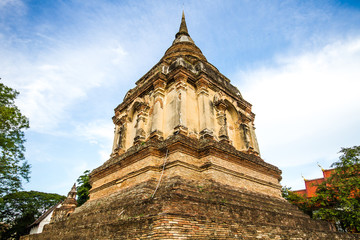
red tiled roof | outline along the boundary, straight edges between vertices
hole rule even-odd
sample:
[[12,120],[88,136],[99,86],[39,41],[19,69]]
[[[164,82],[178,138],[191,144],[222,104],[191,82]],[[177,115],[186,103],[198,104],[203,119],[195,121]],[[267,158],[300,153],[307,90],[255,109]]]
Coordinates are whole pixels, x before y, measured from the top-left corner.
[[306,189],[298,190],[292,192],[296,193],[300,195],[303,195],[309,198],[316,196],[317,185],[321,184],[323,182],[331,176],[335,169],[325,169],[327,170],[322,170],[323,172],[323,178],[319,178],[315,179],[307,180],[304,179]]

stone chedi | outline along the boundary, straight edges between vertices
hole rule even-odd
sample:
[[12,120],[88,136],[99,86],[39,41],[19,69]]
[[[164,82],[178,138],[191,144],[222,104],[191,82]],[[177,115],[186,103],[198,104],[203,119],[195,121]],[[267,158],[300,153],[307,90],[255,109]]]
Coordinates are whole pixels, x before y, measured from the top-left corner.
[[76,196],[77,195],[76,184],[74,184],[67,196],[67,197],[61,204],[61,206],[55,209],[53,214],[51,218],[51,222],[61,221],[64,220],[73,213],[77,205]]
[[[92,172],[91,177],[92,181],[91,200],[106,196],[117,191],[151,179],[157,179],[167,152],[167,164],[165,168],[164,177],[177,176],[191,180],[207,180],[211,179],[238,188],[244,188],[254,192],[260,192],[275,197],[280,198],[280,169],[264,162],[259,156],[259,149],[255,135],[254,120],[255,115],[251,111],[251,104],[244,100],[237,88],[232,85],[228,79],[209,63],[189,35],[183,14],[180,28],[172,45],[158,63],[136,83],[136,87],[128,92],[123,101],[115,110],[115,115],[113,119],[115,126],[115,134],[111,159],[102,166]],[[158,144],[147,147],[149,141]]]
[[122,103],[116,107],[113,119],[115,126],[114,142],[110,159],[91,173],[90,178],[92,186],[89,201],[77,208],[70,216],[51,223],[45,227],[43,233],[26,236],[22,239],[260,239],[355,239],[354,235],[336,233],[332,224],[311,219],[281,197],[281,171],[276,167],[265,162],[261,158],[255,134],[254,115],[251,110],[251,104],[244,100],[237,88],[208,61],[189,35],[183,14],[179,31],[175,36],[173,43],[161,59],[152,69],[136,82],[136,87],[128,91]]

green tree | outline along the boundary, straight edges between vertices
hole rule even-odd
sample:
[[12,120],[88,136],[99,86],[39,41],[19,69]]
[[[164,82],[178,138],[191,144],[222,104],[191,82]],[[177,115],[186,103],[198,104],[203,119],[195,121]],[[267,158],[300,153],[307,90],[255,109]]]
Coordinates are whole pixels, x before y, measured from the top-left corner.
[[360,146],[355,146],[351,148],[342,148],[340,152],[342,154],[339,160],[330,166],[335,168],[331,176],[317,187],[316,196],[311,199],[313,206],[318,209],[314,212],[314,218],[324,219],[335,223],[340,230],[350,232],[360,232],[360,154]]
[[78,185],[77,190],[77,198],[78,206],[80,206],[86,202],[89,198],[89,192],[91,188],[90,180],[89,176],[90,172],[89,170],[86,170],[77,180]]
[[53,194],[34,191],[21,191],[19,192],[11,193],[3,197],[3,201],[0,205],[0,222],[4,223],[9,227],[5,231],[1,233],[1,239],[8,239],[10,238],[19,239],[21,235],[28,234],[30,229],[26,228],[43,214],[46,210],[50,208],[59,202],[65,199],[65,197],[57,194]]
[[355,146],[350,148],[342,148],[340,152],[342,154],[339,159],[339,160],[331,165],[334,169],[330,177],[320,184],[317,185],[316,196],[311,198],[310,199],[292,192],[290,188],[283,187],[282,191],[283,197],[303,211],[314,218],[319,219],[326,220],[335,224],[340,231],[353,232],[360,233],[360,150],[360,146]]
[[20,111],[17,107],[14,102],[19,93],[1,83],[0,84],[0,201],[2,196],[20,190],[22,186],[22,179],[29,181],[30,165],[24,160],[24,153],[25,149],[24,144],[25,140],[23,131],[29,127],[29,121]]

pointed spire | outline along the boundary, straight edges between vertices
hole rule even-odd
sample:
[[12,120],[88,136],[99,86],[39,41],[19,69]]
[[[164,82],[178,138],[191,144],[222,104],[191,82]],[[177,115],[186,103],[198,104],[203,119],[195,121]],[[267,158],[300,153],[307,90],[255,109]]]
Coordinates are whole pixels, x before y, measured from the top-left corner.
[[205,57],[202,53],[200,49],[196,46],[194,42],[191,38],[188,32],[188,30],[186,24],[184,10],[182,13],[182,18],[180,26],[179,31],[175,36],[175,38],[170,48],[168,48],[163,57],[162,60],[167,60],[171,58],[173,60],[177,59],[179,56],[183,57],[189,55],[190,55],[203,61],[207,61]]
[[180,26],[179,31],[176,35],[175,37],[178,38],[178,36],[183,35],[189,36],[186,24],[184,10],[182,13],[182,18]]
[[69,193],[68,194],[67,198],[74,198],[75,200],[77,192],[76,185],[76,184],[75,182]]
[[71,192],[76,192],[76,183],[74,183],[73,188],[72,186]]

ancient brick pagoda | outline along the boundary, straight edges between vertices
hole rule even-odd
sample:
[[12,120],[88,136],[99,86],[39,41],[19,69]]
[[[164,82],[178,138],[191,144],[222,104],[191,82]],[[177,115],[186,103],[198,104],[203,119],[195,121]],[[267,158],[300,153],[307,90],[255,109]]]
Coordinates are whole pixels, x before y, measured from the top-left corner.
[[209,63],[189,35],[183,14],[179,32],[175,35],[175,39],[160,61],[136,83],[136,87],[128,91],[122,103],[116,107],[113,119],[115,126],[114,143],[110,159],[91,173],[90,177],[92,185],[89,201],[61,220],[54,221],[46,226],[43,234],[29,235],[22,239],[257,239],[356,239],[354,235],[337,233],[331,224],[311,219],[281,197],[281,171],[276,167],[261,160],[254,127],[254,114],[251,110],[251,104],[244,100],[238,89],[215,67]]
[[136,87],[128,92],[123,101],[115,110],[115,115],[113,119],[115,126],[115,135],[111,159],[102,166],[94,170],[91,175],[92,183],[91,200],[97,199],[152,179],[158,180],[165,160],[164,178],[179,176],[185,180],[192,180],[203,181],[212,180],[232,187],[262,193],[279,199],[281,187],[279,183],[281,173],[279,169],[263,161],[259,156],[259,151],[253,124],[255,115],[251,111],[251,104],[244,100],[237,88],[230,84],[230,80],[220,73],[214,66],[209,63],[189,35],[183,14],[180,28],[171,47],[166,52],[162,59],[146,74],[136,82]]

